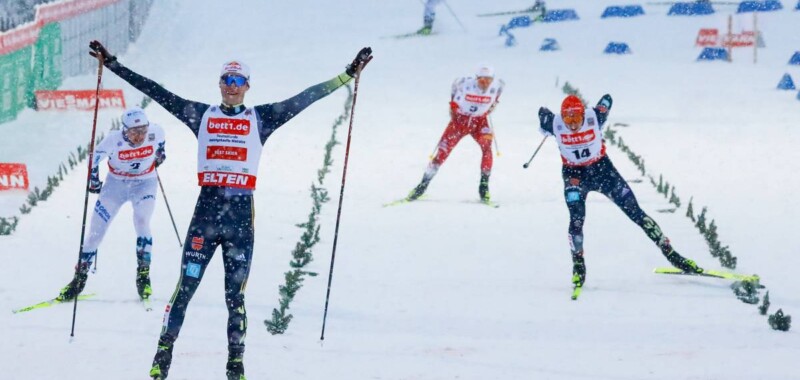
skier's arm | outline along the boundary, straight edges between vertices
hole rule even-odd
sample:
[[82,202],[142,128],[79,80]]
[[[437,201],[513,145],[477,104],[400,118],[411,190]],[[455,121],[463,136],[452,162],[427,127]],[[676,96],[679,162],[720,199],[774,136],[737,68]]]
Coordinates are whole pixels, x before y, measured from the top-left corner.
[[159,133],[157,147],[155,154],[155,166],[158,167],[166,160],[165,142],[165,138],[162,129]]
[[99,193],[102,187],[102,182],[99,177],[99,163],[106,158],[108,158],[114,149],[113,144],[110,143],[111,139],[106,136],[95,148],[93,154],[89,185],[89,192],[94,193]]
[[497,95],[494,102],[489,109],[486,114],[487,116],[493,112],[499,102],[499,99],[502,93],[504,87],[504,83],[503,81],[498,79],[499,83],[499,85],[497,89]]
[[203,113],[209,108],[209,105],[184,99],[167,90],[163,87],[155,82],[135,72],[124,66],[116,60],[105,65],[114,73],[140,91],[151,98],[186,125],[197,135],[202,117]]
[[601,128],[607,120],[613,102],[612,97],[608,94],[604,94],[593,109],[597,116],[598,124]]
[[550,110],[545,107],[540,107],[538,114],[539,119],[540,123],[540,132],[546,135],[554,135],[553,131],[553,127],[554,115]]
[[262,143],[264,142],[269,135],[292,118],[316,101],[325,97],[334,91],[348,83],[353,77],[344,72],[331,79],[308,88],[296,95],[282,102],[266,104],[255,106],[254,109],[262,122],[259,131]]

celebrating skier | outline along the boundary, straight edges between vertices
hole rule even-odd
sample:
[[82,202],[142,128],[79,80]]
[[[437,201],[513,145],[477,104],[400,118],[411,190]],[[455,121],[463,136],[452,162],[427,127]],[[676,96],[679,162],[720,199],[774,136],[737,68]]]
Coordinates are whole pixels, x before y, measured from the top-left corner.
[[490,203],[490,196],[488,186],[493,163],[492,148],[494,132],[488,121],[488,116],[496,107],[505,83],[499,79],[495,80],[495,73],[492,67],[482,66],[477,71],[475,76],[463,77],[456,80],[452,86],[450,105],[450,121],[438,143],[436,153],[428,165],[421,181],[407,196],[406,201],[414,201],[423,195],[431,181],[454,148],[464,136],[469,134],[478,144],[482,152],[481,168],[481,176],[479,184],[479,195],[482,202]]
[[[123,203],[132,202],[134,225],[137,237],[136,244],[137,268],[136,285],[138,294],[142,300],[147,300],[152,293],[149,275],[151,258],[152,236],[150,228],[150,222],[154,209],[158,182],[155,170],[166,158],[164,133],[160,126],[149,123],[147,116],[141,108],[135,107],[125,111],[122,116],[122,130],[112,132],[99,143],[94,154],[88,192],[99,193],[92,216],[89,234],[81,250],[80,263],[76,268],[73,280],[63,288],[56,299],[60,301],[72,300],[83,291],[88,277],[89,269],[96,257],[98,248],[109,226]],[[109,170],[105,182],[101,182],[99,176],[99,163],[107,158]]]
[[642,228],[649,238],[660,248],[662,253],[673,266],[685,272],[703,273],[703,269],[692,260],[686,259],[673,249],[669,239],[665,236],[656,222],[641,209],[630,187],[615,168],[607,155],[602,135],[602,128],[607,119],[612,103],[611,95],[605,94],[594,108],[586,108],[581,99],[574,95],[567,96],[562,103],[560,115],[556,115],[544,106],[538,110],[541,132],[547,136],[554,136],[561,152],[565,200],[570,214],[568,234],[573,263],[573,275],[572,282],[578,291],[585,282],[586,270],[584,261],[583,230],[586,196],[591,191],[600,192],[610,199],[635,223]]
[[347,83],[372,59],[370,47],[361,49],[345,71],[329,80],[310,87],[285,101],[249,107],[244,106],[244,97],[250,86],[250,68],[242,62],[234,60],[224,64],[217,79],[222,99],[218,106],[186,100],[170,92],[153,81],[138,74],[124,66],[97,41],[91,41],[91,55],[104,58],[106,67],[158,103],[189,127],[198,139],[197,166],[198,183],[201,188],[184,246],[181,271],[176,290],[166,308],[163,327],[150,375],[153,379],[166,379],[171,364],[173,347],[183,322],[188,304],[202,279],[205,270],[218,246],[222,247],[225,276],[226,305],[229,313],[227,328],[228,340],[228,357],[226,372],[228,380],[244,380],[243,354],[247,322],[244,298],[244,293],[253,254],[254,236],[254,215],[253,200],[262,148],[268,137],[277,129],[314,102],[326,96]]

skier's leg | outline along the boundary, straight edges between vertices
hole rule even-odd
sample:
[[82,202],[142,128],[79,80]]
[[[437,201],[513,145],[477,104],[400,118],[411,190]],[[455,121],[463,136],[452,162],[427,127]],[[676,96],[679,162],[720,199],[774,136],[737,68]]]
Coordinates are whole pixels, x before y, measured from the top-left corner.
[[152,293],[151,283],[149,275],[151,259],[152,236],[150,228],[150,223],[155,206],[157,181],[155,177],[137,183],[131,190],[131,198],[133,210],[134,227],[137,235],[136,247],[137,263],[137,273],[136,280],[137,292],[142,299],[147,299]]
[[252,260],[254,238],[252,196],[243,196],[233,198],[230,203],[230,207],[222,218],[227,221],[223,234],[222,250],[225,273],[225,290],[226,304],[228,308],[228,348],[229,354],[226,369],[228,379],[239,379],[244,376],[243,355],[245,347],[244,343],[247,329],[247,319],[244,294]]
[[178,336],[184,320],[187,307],[194,293],[201,282],[204,272],[218,245],[222,226],[218,221],[218,216],[227,206],[220,195],[224,192],[224,188],[203,187],[197,202],[193,217],[186,236],[182,258],[181,273],[174,292],[165,310],[164,322],[150,374],[153,378],[166,378],[171,362],[173,345]]
[[564,191],[565,199],[570,215],[570,222],[568,230],[568,237],[573,265],[573,276],[572,281],[575,286],[582,286],[585,281],[586,271],[584,259],[583,239],[584,239],[582,230],[585,218],[585,202],[589,189],[582,182],[583,173],[581,169],[564,167],[562,170],[562,177],[564,181]]
[[437,146],[436,154],[427,167],[421,181],[409,194],[407,200],[415,200],[422,196],[433,178],[436,174],[441,166],[448,157],[452,150],[466,134],[465,126],[458,122],[458,120],[451,120],[442,135]]
[[488,186],[493,164],[493,155],[492,148],[493,136],[491,128],[490,129],[485,118],[476,119],[476,124],[471,134],[473,138],[480,147],[482,152],[481,167],[481,178],[479,184],[479,195],[481,200],[488,201],[490,200],[490,195]]
[[669,239],[662,231],[658,224],[641,209],[635,196],[627,183],[618,172],[612,164],[610,160],[606,160],[603,165],[601,184],[601,192],[614,202],[633,222],[640,226],[649,238],[658,246],[662,253],[670,262],[674,266],[685,271],[702,272],[702,269],[697,266],[694,262],[683,257],[674,250]]
[[91,218],[89,232],[84,242],[80,255],[80,263],[76,266],[73,278],[60,292],[57,299],[64,301],[71,300],[83,291],[87,281],[89,269],[96,258],[98,247],[105,235],[109,226],[118,212],[122,204],[127,201],[127,189],[124,183],[111,177],[107,177],[96,202]]

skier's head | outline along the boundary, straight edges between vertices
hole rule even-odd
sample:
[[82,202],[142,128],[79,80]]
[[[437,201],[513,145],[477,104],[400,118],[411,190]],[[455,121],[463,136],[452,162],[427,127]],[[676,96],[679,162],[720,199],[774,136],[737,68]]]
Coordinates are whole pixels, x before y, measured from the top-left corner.
[[122,116],[122,130],[124,139],[134,146],[137,146],[143,143],[149,127],[149,122],[144,110],[138,107],[132,107],[125,111]]
[[489,87],[493,81],[495,74],[494,69],[490,66],[483,65],[479,67],[476,73],[476,77],[478,86],[482,91],[486,91]]
[[222,101],[223,104],[231,106],[242,104],[245,93],[249,90],[249,86],[250,70],[248,66],[239,60],[233,60],[227,62],[222,66],[220,74],[219,86],[221,91]]
[[574,95],[568,95],[563,101],[561,107],[561,116],[566,126],[572,131],[576,131],[583,125],[585,108],[580,98]]

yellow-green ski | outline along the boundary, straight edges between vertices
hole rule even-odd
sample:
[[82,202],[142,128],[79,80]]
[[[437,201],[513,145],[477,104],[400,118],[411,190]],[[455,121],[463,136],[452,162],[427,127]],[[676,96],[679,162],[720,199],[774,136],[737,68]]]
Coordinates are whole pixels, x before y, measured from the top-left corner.
[[[25,307],[11,311],[15,314],[53,306],[58,304],[72,302],[72,300],[68,301],[62,301],[55,298],[50,300],[45,301]],[[92,293],[90,294],[82,294],[78,296],[78,300],[86,300],[96,295]]]
[[654,273],[665,274],[685,275],[694,276],[699,276],[719,278],[737,281],[744,281],[755,282],[760,280],[759,276],[755,274],[751,275],[746,275],[732,272],[704,269],[702,273],[689,273],[673,267],[660,267],[654,269]]

